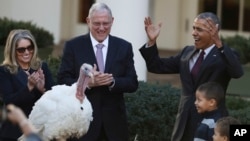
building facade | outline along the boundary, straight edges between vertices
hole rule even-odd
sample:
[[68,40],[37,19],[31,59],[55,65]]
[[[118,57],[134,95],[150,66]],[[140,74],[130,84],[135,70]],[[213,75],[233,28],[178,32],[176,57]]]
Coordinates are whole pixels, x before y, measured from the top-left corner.
[[[173,50],[181,50],[185,45],[189,45],[193,44],[192,29],[192,22],[199,12],[210,11],[216,13],[222,21],[222,28],[220,33],[222,37],[231,36],[237,34],[249,37],[250,35],[250,0],[96,0],[99,2],[104,2],[108,4],[113,12],[114,22],[111,34],[121,37],[131,42],[134,48],[136,69],[140,80],[146,80],[146,69],[144,61],[140,55],[138,50],[147,40],[147,39],[144,29],[144,18],[150,15],[155,23],[161,22],[163,23],[160,35],[157,41],[157,43],[160,49]],[[89,7],[95,0],[20,0],[0,0],[0,17],[7,17],[14,20],[31,21],[39,26],[44,28],[52,33],[55,38],[55,44],[69,39],[75,36],[88,32],[88,28],[85,22]]]

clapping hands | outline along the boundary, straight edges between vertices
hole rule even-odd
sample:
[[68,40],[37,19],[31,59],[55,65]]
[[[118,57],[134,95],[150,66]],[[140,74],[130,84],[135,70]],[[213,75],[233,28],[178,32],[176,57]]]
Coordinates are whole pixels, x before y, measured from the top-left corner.
[[91,87],[104,86],[104,85],[108,86],[112,83],[114,78],[113,79],[113,75],[108,73],[104,73],[97,71],[96,70],[97,66],[96,68],[96,64],[94,64],[93,72],[94,76],[94,78],[93,78],[94,80],[90,80],[88,84],[88,87],[93,88]]
[[44,85],[45,87],[45,79],[43,71],[40,67],[37,71],[32,73],[33,74],[28,74],[28,87],[30,91],[36,87],[39,91],[43,93],[45,90]]

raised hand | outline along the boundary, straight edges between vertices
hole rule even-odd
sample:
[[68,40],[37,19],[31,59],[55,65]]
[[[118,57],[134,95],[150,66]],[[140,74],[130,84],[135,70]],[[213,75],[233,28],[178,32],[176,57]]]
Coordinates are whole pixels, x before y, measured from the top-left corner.
[[145,17],[144,23],[145,27],[145,30],[149,39],[148,44],[150,46],[154,45],[156,42],[156,40],[160,33],[160,28],[161,30],[162,23],[156,24],[158,25],[153,25],[150,17]]
[[219,48],[222,47],[222,43],[219,36],[219,25],[214,23],[211,18],[207,18],[206,20],[207,22],[206,27],[207,25],[207,31],[210,33],[211,37],[214,42],[214,44],[217,45],[215,46]]

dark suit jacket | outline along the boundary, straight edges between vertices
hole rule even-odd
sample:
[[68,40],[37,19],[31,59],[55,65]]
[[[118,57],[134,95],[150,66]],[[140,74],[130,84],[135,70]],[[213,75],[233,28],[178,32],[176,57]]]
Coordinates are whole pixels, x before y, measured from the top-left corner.
[[[191,58],[197,49],[193,46],[186,46],[178,55],[167,58],[160,58],[158,53],[157,44],[153,47],[145,48],[145,44],[140,50],[141,53],[146,62],[147,68],[149,72],[161,74],[170,74],[179,73],[182,85],[182,93],[180,101],[179,106],[178,112],[172,137],[172,141],[180,141],[182,137],[184,136],[183,140],[190,141],[188,140],[193,140],[193,137],[196,126],[199,119],[196,109],[194,105],[195,97],[195,92],[198,86],[206,82],[210,81],[214,81],[220,83],[226,92],[226,90],[228,85],[231,78],[240,78],[243,74],[243,70],[238,58],[234,52],[228,47],[225,44],[221,50],[216,47],[213,48],[202,63],[201,67],[196,80],[194,82],[190,73],[189,64],[190,57]],[[183,135],[184,132],[191,135]]]
[[[29,115],[35,102],[42,96],[41,92],[35,88],[30,92],[27,86],[28,79],[27,75],[24,71],[20,69],[18,70],[17,74],[10,74],[10,72],[4,67],[6,66],[0,66],[0,93],[3,101],[5,105],[12,103],[21,108],[27,117]],[[7,138],[16,139],[22,135],[21,131],[18,126],[16,126],[11,123],[7,120],[5,121],[4,121],[0,130],[0,138],[2,137]],[[54,82],[50,71],[46,63],[44,61],[42,64],[42,69],[45,76],[45,89],[48,90],[54,85]],[[33,73],[35,70],[30,69],[30,73]]]
[[[109,44],[107,54],[105,69],[105,73],[112,73],[115,80],[115,86],[110,90],[108,86],[95,87],[87,90],[85,92],[89,101],[91,102],[93,109],[93,120],[91,124],[88,133],[81,140],[91,141],[96,139],[100,132],[102,126],[103,126],[108,137],[113,140],[120,141],[127,141],[128,139],[126,112],[123,94],[125,92],[133,92],[137,90],[138,86],[137,74],[134,67],[133,52],[131,43],[117,37],[109,35]],[[77,37],[67,42],[66,42],[63,55],[62,60],[58,75],[58,84],[65,84],[70,85],[75,82],[76,82],[79,75],[80,66],[84,63],[88,63],[92,65],[97,63],[95,55],[89,34]]]

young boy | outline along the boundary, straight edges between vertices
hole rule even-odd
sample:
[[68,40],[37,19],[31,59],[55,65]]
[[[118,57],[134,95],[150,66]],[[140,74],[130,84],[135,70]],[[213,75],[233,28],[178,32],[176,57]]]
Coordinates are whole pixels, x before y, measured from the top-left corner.
[[240,121],[230,116],[226,116],[228,117],[223,117],[217,120],[214,130],[213,141],[230,141],[230,125],[236,125],[241,124]]
[[202,119],[195,133],[194,140],[195,141],[213,141],[212,137],[214,133],[214,128],[216,121],[220,118],[224,116],[224,115],[219,108],[221,103],[223,102],[225,98],[225,94],[223,89],[220,84],[219,84],[215,82],[208,82],[201,85],[200,85],[196,91],[196,97],[195,104],[197,111],[202,117]]

